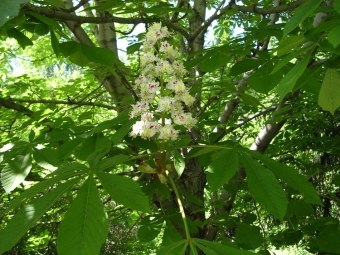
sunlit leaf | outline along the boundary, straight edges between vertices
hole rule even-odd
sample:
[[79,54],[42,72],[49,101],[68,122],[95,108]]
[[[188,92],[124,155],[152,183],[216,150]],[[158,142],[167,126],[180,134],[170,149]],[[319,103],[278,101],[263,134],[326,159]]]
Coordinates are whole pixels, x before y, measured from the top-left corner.
[[2,169],[1,176],[1,183],[6,192],[8,193],[16,188],[19,184],[23,182],[23,181],[29,173],[32,167],[32,162],[31,155],[28,153],[24,155],[17,155],[15,158],[8,162],[8,164]]
[[67,254],[77,254],[88,255],[99,254],[101,246],[105,240],[108,232],[109,224],[106,213],[93,177],[90,175],[77,193],[77,196],[71,205],[70,209],[66,213],[61,223],[58,233],[57,246],[58,254],[62,255]]
[[299,60],[289,72],[282,78],[277,87],[276,90],[279,96],[279,100],[281,101],[288,93],[292,91],[296,82],[301,75],[302,75],[306,68],[309,62],[311,53],[310,51],[303,59]]
[[337,71],[336,69],[329,68],[326,72],[321,88],[319,93],[318,104],[325,110],[329,111],[333,114],[336,109],[340,106],[340,76]]
[[182,174],[185,168],[185,162],[183,156],[176,150],[174,153],[174,163],[175,169],[178,175],[179,178]]

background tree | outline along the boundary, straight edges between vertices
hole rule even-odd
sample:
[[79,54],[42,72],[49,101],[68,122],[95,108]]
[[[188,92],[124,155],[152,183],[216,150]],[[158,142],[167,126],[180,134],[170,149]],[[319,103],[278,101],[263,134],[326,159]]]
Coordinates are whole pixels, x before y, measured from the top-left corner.
[[[45,253],[54,254],[109,254],[114,252],[122,254],[250,254],[254,252],[268,254],[273,250],[298,245],[300,249],[316,254],[339,254],[339,144],[339,112],[340,100],[339,53],[340,6],[338,1],[309,0],[287,1],[145,1],[81,0],[5,1],[0,3],[1,53],[1,148],[0,152],[2,189],[1,202],[0,253],[15,254]],[[181,107],[197,120],[197,124],[178,127],[178,139],[162,141],[152,138],[131,137],[131,131],[138,120],[131,112],[144,95],[135,83],[143,68],[146,32],[158,23],[170,31],[164,37],[180,54],[162,59],[173,66],[175,61],[184,62],[183,70],[185,89],[194,99],[193,105],[184,102]],[[150,103],[162,96],[178,96],[176,91],[160,91]],[[161,127],[167,124],[161,110],[155,113],[161,116]],[[154,53],[163,54],[157,43]],[[21,71],[22,75],[12,75],[13,70]],[[150,65],[158,64],[160,60],[151,60]],[[155,79],[162,85],[162,78]]]

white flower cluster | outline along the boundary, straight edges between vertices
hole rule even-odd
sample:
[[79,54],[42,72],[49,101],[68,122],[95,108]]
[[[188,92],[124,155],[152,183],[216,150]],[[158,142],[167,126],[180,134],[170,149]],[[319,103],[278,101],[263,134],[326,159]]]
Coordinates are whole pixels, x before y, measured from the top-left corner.
[[[144,139],[149,139],[156,136],[161,140],[177,140],[179,131],[175,129],[172,123],[178,125],[182,125],[187,128],[191,128],[196,124],[197,120],[192,117],[191,113],[184,113],[182,102],[189,107],[192,105],[195,99],[190,95],[188,90],[181,78],[187,73],[182,62],[178,61],[179,54],[177,50],[165,40],[161,40],[171,35],[166,27],[162,27],[161,23],[154,23],[147,32],[143,48],[144,53],[141,57],[141,63],[142,71],[140,76],[135,82],[136,86],[135,89],[139,91],[140,101],[133,105],[131,113],[131,117],[141,116],[141,120],[136,122],[133,126],[130,135],[133,137],[140,136]],[[158,115],[159,121],[155,120]]]

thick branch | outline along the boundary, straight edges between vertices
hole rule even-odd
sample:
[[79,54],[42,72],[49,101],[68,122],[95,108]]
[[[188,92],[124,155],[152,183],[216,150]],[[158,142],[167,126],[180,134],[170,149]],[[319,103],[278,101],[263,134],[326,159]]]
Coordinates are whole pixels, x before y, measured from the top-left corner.
[[20,112],[28,116],[32,116],[33,115],[33,111],[21,105],[14,103],[13,101],[2,98],[0,98],[0,106]]
[[[72,105],[85,106],[89,106],[100,107],[112,110],[116,109],[117,108],[109,105],[89,102],[78,102],[70,100],[43,100],[45,99],[37,100],[24,99],[14,98],[9,99],[11,100],[6,100],[7,101],[14,104],[16,104],[12,102],[18,102],[34,104],[40,103],[45,104],[43,103],[56,104]],[[0,105],[2,105],[1,100],[4,100],[0,98]],[[25,107],[18,105],[19,106],[25,108]],[[12,109],[17,110],[17,109],[12,108]],[[9,107],[4,106],[7,108]]]
[[[125,18],[113,16],[97,17],[91,17],[79,16],[62,11],[58,10],[48,9],[50,8],[39,7],[31,5],[24,5],[23,8],[24,9],[46,16],[46,17],[59,19],[63,21],[73,21],[77,23],[77,24],[90,23],[94,24],[109,23],[132,24],[136,25],[142,23],[146,23],[159,22],[159,19],[151,18]],[[163,21],[164,25],[180,33],[187,39],[189,38],[189,35],[185,29],[176,25],[169,21]]]

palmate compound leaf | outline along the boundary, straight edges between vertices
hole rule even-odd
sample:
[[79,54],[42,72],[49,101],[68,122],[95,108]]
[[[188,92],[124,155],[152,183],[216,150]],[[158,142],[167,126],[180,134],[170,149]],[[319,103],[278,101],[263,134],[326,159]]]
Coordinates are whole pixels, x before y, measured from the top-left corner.
[[100,248],[107,236],[109,224],[107,216],[102,202],[100,199],[99,193],[92,175],[90,175],[79,190],[75,199],[70,208],[66,213],[64,219],[63,219],[58,233],[57,246],[58,254],[63,255],[73,254],[84,255],[95,255],[100,253]]
[[32,161],[30,153],[29,153],[27,149],[27,153],[24,155],[17,155],[15,158],[8,162],[8,164],[2,169],[1,176],[1,183],[5,191],[8,193],[16,188],[26,177],[30,171],[32,167]]
[[286,165],[280,163],[263,155],[256,152],[251,152],[252,155],[260,160],[276,176],[287,183],[292,188],[299,191],[303,197],[304,201],[308,203],[321,204],[321,201],[317,192],[311,183],[307,181],[305,177],[299,174],[297,170]]
[[287,209],[288,202],[284,191],[280,185],[272,172],[268,169],[264,167],[254,159],[246,155],[243,155],[242,160],[246,170],[248,186],[254,197],[256,201],[262,204],[266,210],[277,218],[282,221],[286,213]]
[[219,154],[221,155],[211,163],[210,167],[206,170],[208,183],[212,191],[216,191],[218,189],[222,187],[222,185],[229,181],[233,176],[236,173],[238,165],[238,155],[236,150],[225,150],[223,154]]
[[135,210],[146,212],[150,212],[148,198],[141,190],[140,186],[134,181],[126,177],[110,174],[105,173],[100,171],[99,170],[96,174],[104,188],[110,195],[112,199],[118,203]]
[[333,114],[336,109],[340,106],[340,76],[336,69],[328,68],[325,75],[319,94],[318,103],[323,109],[329,111]]
[[216,252],[216,254],[222,254],[241,255],[254,255],[254,253],[245,250],[241,250],[230,247],[217,242],[212,242],[207,240],[195,238],[192,239],[193,244],[197,245],[198,247],[202,247],[198,245],[202,245],[206,247],[207,247]]
[[44,195],[23,206],[19,211],[7,224],[5,228],[0,231],[0,254],[2,254],[6,251],[9,251],[20,239],[42,216],[56,201],[76,183],[80,181],[80,177],[68,181],[60,185]]

